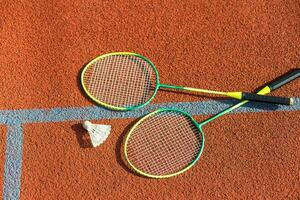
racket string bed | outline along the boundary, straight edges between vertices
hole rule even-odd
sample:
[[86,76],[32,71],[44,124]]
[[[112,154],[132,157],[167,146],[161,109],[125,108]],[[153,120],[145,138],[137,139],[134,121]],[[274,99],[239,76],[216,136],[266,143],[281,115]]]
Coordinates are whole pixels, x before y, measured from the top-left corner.
[[150,65],[145,61],[141,58],[123,55],[117,55],[105,57],[94,62],[92,66],[88,68],[84,75],[83,79],[88,90],[90,91],[91,95],[103,102],[121,107],[126,106],[132,106],[144,103],[146,101],[152,96],[155,91],[156,83],[156,76],[154,71]]
[[[152,95],[150,90],[149,89],[152,83],[151,76],[155,81],[155,74],[145,61],[141,59],[137,60],[137,58],[132,58],[130,56],[128,60],[135,61],[137,65],[137,66],[131,69],[134,71],[132,78],[132,82],[134,91],[133,92],[129,92],[129,94],[131,94],[130,98],[128,98],[128,103],[131,103],[131,99],[139,104],[141,104],[148,100]],[[128,63],[129,67],[132,63]],[[123,94],[127,96],[127,93]]]
[[167,112],[163,113],[159,113],[152,116],[143,121],[132,131],[127,144],[127,154],[130,162],[140,170],[147,173],[155,175],[170,174],[178,171],[184,168],[194,161],[201,149],[202,144],[201,141],[201,134],[197,126],[193,123],[191,119],[179,113],[173,112]]

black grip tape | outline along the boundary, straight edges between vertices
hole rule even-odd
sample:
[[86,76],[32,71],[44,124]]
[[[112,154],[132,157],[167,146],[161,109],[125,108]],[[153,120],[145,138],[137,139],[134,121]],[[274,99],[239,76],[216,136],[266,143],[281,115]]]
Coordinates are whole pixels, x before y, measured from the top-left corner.
[[252,93],[242,93],[242,98],[248,100],[261,102],[265,102],[279,104],[287,105],[291,105],[293,102],[291,98],[281,97],[270,96],[254,94]]
[[300,68],[296,69],[295,69],[285,75],[282,76],[274,81],[268,85],[271,90],[271,91],[276,89],[289,82],[299,77],[300,77]]

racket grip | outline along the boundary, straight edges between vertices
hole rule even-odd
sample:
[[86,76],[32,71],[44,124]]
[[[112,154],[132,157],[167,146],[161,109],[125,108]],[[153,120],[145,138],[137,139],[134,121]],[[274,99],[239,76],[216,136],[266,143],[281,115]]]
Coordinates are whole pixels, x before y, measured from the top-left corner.
[[269,84],[268,86],[270,89],[272,91],[293,80],[299,77],[300,77],[300,68],[296,69],[295,69],[288,73],[275,80],[275,81]]
[[261,102],[273,103],[275,104],[292,105],[293,103],[293,98],[281,97],[270,96],[264,95],[255,94],[251,93],[247,93],[243,92],[242,95],[242,99],[254,101]]

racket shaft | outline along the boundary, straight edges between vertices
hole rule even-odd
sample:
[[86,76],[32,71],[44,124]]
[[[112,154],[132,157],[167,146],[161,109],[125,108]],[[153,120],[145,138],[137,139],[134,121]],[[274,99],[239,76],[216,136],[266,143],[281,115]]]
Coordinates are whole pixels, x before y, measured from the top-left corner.
[[[242,92],[226,92],[210,90],[194,88],[189,87],[177,86],[172,85],[160,84],[160,87],[172,89],[183,90],[192,92],[205,93],[221,95],[237,99],[242,100],[248,100],[252,101],[261,102],[271,103],[278,104],[291,105],[293,101],[291,98],[284,97],[266,96],[261,95],[252,93]],[[264,90],[268,90],[266,87]],[[270,92],[269,90],[268,94]]]
[[204,93],[215,94],[222,95],[226,95],[226,92],[218,91],[203,89],[194,88],[190,87],[177,86],[173,85],[161,84],[158,86],[162,88],[174,89],[179,90],[183,90],[193,92]]

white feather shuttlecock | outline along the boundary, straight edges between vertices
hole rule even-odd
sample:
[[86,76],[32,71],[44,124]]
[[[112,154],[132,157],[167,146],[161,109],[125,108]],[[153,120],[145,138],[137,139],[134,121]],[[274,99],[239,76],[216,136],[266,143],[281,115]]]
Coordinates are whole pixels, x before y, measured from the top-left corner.
[[88,121],[84,121],[83,123],[83,127],[87,130],[90,136],[93,147],[96,147],[102,144],[107,138],[110,133],[111,127],[110,125],[94,124]]

